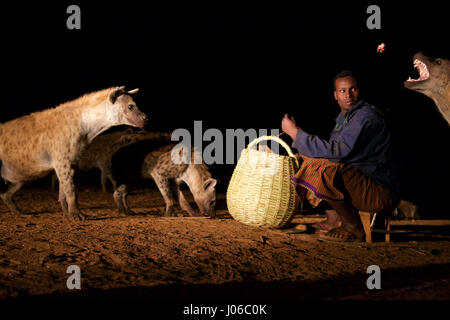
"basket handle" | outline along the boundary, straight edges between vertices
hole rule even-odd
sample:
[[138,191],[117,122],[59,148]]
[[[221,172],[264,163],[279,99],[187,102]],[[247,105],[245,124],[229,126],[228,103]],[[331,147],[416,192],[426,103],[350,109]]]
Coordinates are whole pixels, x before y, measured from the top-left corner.
[[258,138],[249,143],[248,147],[246,148],[251,148],[262,141],[264,141],[271,140],[276,142],[282,146],[287,152],[290,157],[294,158],[294,159],[296,163],[297,167],[299,167],[299,164],[297,159],[293,153],[291,149],[283,140],[276,136],[262,136]]

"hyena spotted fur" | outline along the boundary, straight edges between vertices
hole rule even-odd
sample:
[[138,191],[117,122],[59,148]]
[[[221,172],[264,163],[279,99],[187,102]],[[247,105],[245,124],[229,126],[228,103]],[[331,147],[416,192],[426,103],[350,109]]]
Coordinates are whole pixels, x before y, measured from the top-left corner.
[[131,96],[139,90],[125,91],[125,87],[114,87],[84,95],[77,99],[62,104],[54,108],[38,112],[9,121],[0,126],[0,149],[1,175],[4,180],[9,183],[6,192],[0,193],[1,198],[13,213],[21,212],[13,201],[13,195],[26,183],[44,177],[54,170],[60,182],[59,198],[64,216],[80,220],[85,218],[78,207],[76,189],[73,181],[74,167],[79,156],[89,143],[98,135],[112,126],[123,125],[129,125],[137,127],[143,127],[147,120],[147,116],[139,110]]
[[[149,132],[142,130],[136,131],[131,128],[110,133],[105,133],[95,138],[86,148],[77,161],[77,169],[85,171],[92,169],[99,169],[101,173],[101,185],[103,191],[107,191],[107,182],[109,179],[115,191],[117,184],[112,171],[112,159],[117,151],[131,144],[145,140],[170,141],[171,135],[170,133],[158,132]],[[52,178],[52,190],[55,190],[56,180],[54,175]]]
[[[173,145],[166,145],[156,150],[146,154],[140,166],[140,177],[144,179],[153,179],[162,195],[166,205],[165,216],[174,216],[174,206],[177,199],[181,208],[187,212],[190,216],[204,216],[215,217],[216,190],[217,179],[212,178],[207,166],[203,163],[175,163],[172,159],[172,150],[175,150]],[[120,184],[114,193],[114,198],[120,214],[135,214],[129,208],[127,201],[128,188],[126,184]],[[198,207],[199,211],[194,210],[186,199],[180,186],[184,182],[188,186]]]

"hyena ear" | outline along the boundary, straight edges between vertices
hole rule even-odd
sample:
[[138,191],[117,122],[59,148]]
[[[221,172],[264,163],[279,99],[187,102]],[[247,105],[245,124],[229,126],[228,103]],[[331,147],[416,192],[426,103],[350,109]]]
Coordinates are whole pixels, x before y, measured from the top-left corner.
[[211,189],[212,189],[216,186],[217,182],[217,180],[212,178],[209,178],[209,179],[205,181],[203,186],[204,188],[204,190]]
[[124,94],[125,92],[125,87],[123,86],[119,86],[121,87],[116,87],[110,94],[109,98],[111,102],[112,103],[114,104],[119,96]]
[[139,91],[139,89],[137,88],[132,90],[131,90],[127,92],[129,95],[134,95],[138,93]]

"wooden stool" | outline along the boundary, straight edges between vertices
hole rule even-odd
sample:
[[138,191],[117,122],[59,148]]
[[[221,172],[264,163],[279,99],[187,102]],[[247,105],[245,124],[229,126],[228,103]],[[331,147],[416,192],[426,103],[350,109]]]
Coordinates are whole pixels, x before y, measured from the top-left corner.
[[359,211],[359,213],[364,229],[366,236],[366,242],[372,242],[373,238],[372,237],[372,233],[384,233],[385,235],[385,242],[389,243],[390,241],[390,237],[391,229],[390,227],[391,219],[390,215],[384,217],[384,229],[376,229],[374,228],[376,217],[377,219],[377,213],[361,211]]

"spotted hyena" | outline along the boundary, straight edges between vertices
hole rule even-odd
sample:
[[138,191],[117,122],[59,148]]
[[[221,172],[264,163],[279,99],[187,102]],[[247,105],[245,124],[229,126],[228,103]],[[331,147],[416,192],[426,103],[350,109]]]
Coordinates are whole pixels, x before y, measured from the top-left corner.
[[[162,141],[170,141],[171,134],[162,132],[148,132],[144,130],[135,131],[131,128],[109,133],[105,133],[95,138],[87,147],[80,156],[77,162],[77,167],[79,170],[86,171],[92,169],[99,169],[101,173],[101,185],[103,191],[107,191],[107,181],[110,181],[114,190],[118,187],[112,171],[112,161],[113,157],[117,151],[131,144],[141,141],[151,140]],[[52,190],[55,190],[55,176],[52,176]]]
[[129,125],[137,127],[143,127],[147,120],[147,116],[139,110],[131,96],[139,90],[125,91],[125,87],[114,87],[85,95],[75,100],[60,105],[54,108],[38,112],[9,121],[0,126],[0,145],[1,177],[10,184],[6,192],[0,193],[1,197],[11,211],[15,213],[21,212],[12,200],[14,194],[26,183],[44,177],[54,170],[60,182],[59,200],[61,204],[64,215],[77,220],[84,219],[84,215],[79,211],[75,186],[73,181],[74,167],[79,156],[89,143],[98,135],[112,126],[121,125]]
[[[182,209],[186,211],[191,216],[204,216],[215,217],[215,212],[216,192],[215,188],[217,180],[213,179],[207,167],[204,163],[182,163],[178,164],[172,161],[172,152],[176,146],[173,145],[166,145],[156,150],[146,154],[140,166],[140,177],[144,179],[153,179],[160,191],[165,201],[166,207],[165,216],[174,216],[174,207],[177,198]],[[118,207],[119,213],[135,214],[129,209],[126,198],[128,193],[127,188],[127,184],[120,184],[114,193],[114,199]],[[199,209],[199,213],[194,210],[184,196],[183,191],[179,188],[183,182],[187,184]]]
[[404,82],[404,86],[409,89],[419,92],[431,98],[435,103],[439,111],[450,125],[450,61],[445,59],[439,58],[433,59],[424,55],[420,52],[413,57],[413,64],[418,70],[420,75],[418,79],[412,79],[410,78]]

